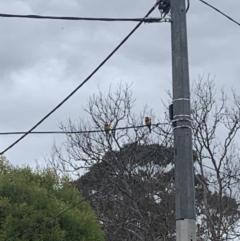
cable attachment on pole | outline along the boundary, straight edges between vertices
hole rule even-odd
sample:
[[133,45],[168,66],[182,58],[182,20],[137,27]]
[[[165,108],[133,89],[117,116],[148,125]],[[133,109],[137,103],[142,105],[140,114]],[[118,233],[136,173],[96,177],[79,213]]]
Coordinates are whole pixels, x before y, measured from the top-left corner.
[[[190,115],[175,115],[174,117],[173,115],[172,126],[173,126],[173,130],[181,128],[187,128],[192,129],[192,120]],[[183,124],[177,125],[177,122],[183,122],[187,123],[186,122],[190,124]]]
[[168,15],[170,15],[171,5],[170,0],[160,0],[159,3],[158,8],[161,14],[161,18],[164,18]]
[[[161,14],[161,18],[164,19],[168,14],[170,18],[171,4],[171,0],[160,0],[159,3],[158,8]],[[190,0],[187,0],[187,2],[186,13],[187,13],[190,7]],[[168,17],[167,19],[169,20]]]
[[[170,119],[172,123],[173,129],[186,128],[192,129],[192,120],[190,115],[175,115],[173,109],[173,105],[172,103],[169,107],[169,119]],[[190,99],[184,98],[173,99],[173,103],[177,101],[190,101]],[[178,125],[177,122],[186,122],[189,124],[183,124]]]

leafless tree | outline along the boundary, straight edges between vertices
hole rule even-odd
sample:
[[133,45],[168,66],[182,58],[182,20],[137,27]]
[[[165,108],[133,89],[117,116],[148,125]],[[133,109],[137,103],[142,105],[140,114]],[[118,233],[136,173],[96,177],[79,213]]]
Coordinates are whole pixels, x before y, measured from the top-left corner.
[[213,80],[208,75],[208,79],[204,81],[203,75],[194,85],[192,92],[192,111],[194,144],[194,149],[197,154],[198,160],[196,164],[196,170],[200,175],[196,175],[199,186],[202,188],[202,192],[198,192],[198,196],[202,196],[201,201],[197,205],[198,220],[199,222],[198,228],[199,236],[201,236],[206,240],[216,241],[229,240],[239,237],[239,227],[238,229],[240,215],[239,208],[239,190],[240,172],[239,163],[240,159],[239,145],[237,141],[237,136],[240,126],[240,97],[233,89],[230,99],[222,88],[219,96]]
[[[145,107],[139,116],[133,113],[134,101],[129,86],[120,84],[114,92],[111,87],[107,93],[100,92],[89,99],[88,106],[83,108],[89,117],[85,119],[81,118],[78,122],[69,121],[67,125],[61,123],[61,129],[65,131],[87,131],[83,134],[68,134],[65,146],[66,156],[55,146],[54,155],[51,159],[51,164],[57,171],[73,173],[80,177],[76,184],[86,197],[97,192],[97,194],[91,197],[90,201],[95,210],[101,223],[106,231],[107,240],[154,240],[171,240],[174,235],[174,221],[173,217],[174,204],[172,159],[170,124],[165,120],[166,125],[154,125],[158,122],[152,111]],[[151,135],[147,127],[138,127],[144,125],[144,116],[150,116],[153,126]],[[111,125],[110,139],[106,138],[103,126],[106,121]],[[130,129],[113,130],[120,127],[135,127]],[[97,130],[100,132],[88,132],[88,130]]]
[[[161,120],[154,116],[152,111],[145,107],[139,115],[134,114],[134,100],[129,86],[120,84],[114,92],[111,87],[107,93],[100,92],[89,99],[88,106],[83,109],[88,116],[77,121],[69,120],[67,124],[61,123],[60,128],[65,131],[87,131],[83,134],[67,134],[67,140],[63,147],[64,152],[58,147],[54,145],[54,155],[49,159],[50,165],[58,171],[79,175],[75,184],[87,198],[91,196],[90,201],[106,233],[106,240],[142,240],[165,241],[175,240],[174,193],[173,136],[170,122],[167,115]],[[197,210],[197,231],[200,239],[212,241],[231,240],[239,236],[239,190],[240,170],[238,166],[239,158],[239,147],[236,140],[240,122],[240,98],[233,90],[231,98],[227,97],[222,89],[219,99],[213,82],[209,77],[205,82],[203,77],[193,84],[192,95],[192,118],[195,171],[196,202]],[[103,127],[105,121],[110,123],[111,129],[134,126],[136,128],[111,131],[111,137],[107,140]],[[151,135],[147,128],[137,128],[143,124],[144,116],[150,116],[153,124],[162,123],[153,127]],[[98,130],[101,132],[86,132],[89,130]]]

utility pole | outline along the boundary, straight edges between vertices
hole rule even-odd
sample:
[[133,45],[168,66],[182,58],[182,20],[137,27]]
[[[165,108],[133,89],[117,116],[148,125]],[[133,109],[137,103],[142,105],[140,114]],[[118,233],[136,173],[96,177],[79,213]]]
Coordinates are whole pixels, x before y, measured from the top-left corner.
[[176,241],[196,241],[196,223],[195,200],[195,192],[194,179],[193,162],[192,139],[192,135],[190,111],[190,87],[189,80],[188,57],[187,31],[186,22],[186,11],[185,0],[171,0],[171,23],[172,45],[172,66],[173,88],[173,111],[174,145],[175,172],[176,206]]

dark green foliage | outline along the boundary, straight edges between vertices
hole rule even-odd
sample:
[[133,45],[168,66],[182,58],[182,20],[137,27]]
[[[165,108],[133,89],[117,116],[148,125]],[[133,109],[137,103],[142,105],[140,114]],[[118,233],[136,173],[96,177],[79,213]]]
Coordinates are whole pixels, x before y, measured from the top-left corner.
[[6,240],[30,228],[39,224],[46,223],[38,227],[15,238],[16,241],[21,240],[48,241],[71,241],[75,240],[84,241],[104,241],[103,234],[91,208],[87,202],[83,202],[56,218],[49,222],[44,221],[48,220],[56,214],[82,200],[81,196],[77,190],[71,186],[67,180],[59,180],[50,170],[35,172],[28,168],[15,168],[1,162],[0,187],[0,240]]

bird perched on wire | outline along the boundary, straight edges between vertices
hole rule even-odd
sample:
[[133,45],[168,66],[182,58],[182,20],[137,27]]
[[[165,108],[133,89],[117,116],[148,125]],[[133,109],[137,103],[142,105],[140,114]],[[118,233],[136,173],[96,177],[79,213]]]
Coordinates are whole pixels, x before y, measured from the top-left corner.
[[149,117],[145,117],[145,124],[149,129],[150,134],[151,132],[151,119]]
[[104,123],[104,128],[106,136],[106,140],[109,141],[110,131],[110,124],[107,122]]

